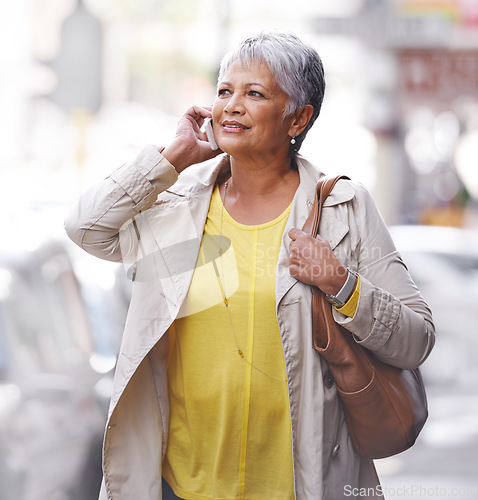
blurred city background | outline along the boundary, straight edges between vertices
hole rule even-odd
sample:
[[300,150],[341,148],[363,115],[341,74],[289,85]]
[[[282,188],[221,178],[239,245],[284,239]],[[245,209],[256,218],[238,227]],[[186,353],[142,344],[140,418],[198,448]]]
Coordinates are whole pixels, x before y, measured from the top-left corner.
[[401,455],[376,462],[387,498],[478,498],[478,289],[478,0],[240,0],[1,0],[0,5],[0,313],[0,500],[90,500],[96,497],[101,476],[101,442],[113,372],[129,296],[129,285],[121,267],[94,259],[73,248],[64,235],[62,218],[79,193],[134,156],[147,144],[165,145],[173,137],[178,117],[192,104],[208,105],[213,101],[217,64],[226,50],[246,36],[266,28],[293,32],[315,47],[323,58],[328,86],[321,115],[304,144],[302,152],[328,173],[345,173],[370,188],[416,281],[434,311],[438,342],[423,371],[429,395],[430,418],[416,446]]

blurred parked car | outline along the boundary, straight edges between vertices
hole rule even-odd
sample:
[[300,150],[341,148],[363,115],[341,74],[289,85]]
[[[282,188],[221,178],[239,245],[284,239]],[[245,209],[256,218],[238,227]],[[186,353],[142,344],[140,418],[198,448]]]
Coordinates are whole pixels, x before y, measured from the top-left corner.
[[478,232],[466,229],[432,226],[392,226],[390,230],[393,238],[413,278],[432,310],[436,328],[436,344],[429,358],[422,367],[424,378],[429,383],[454,383],[468,384],[470,380],[476,380],[478,373],[478,327],[476,321],[476,310],[478,306]]
[[112,375],[126,309],[125,305],[114,296],[116,267],[95,269],[96,258],[87,263],[73,252],[67,242],[49,241],[32,250],[21,249],[1,250],[0,259],[0,500],[90,500],[97,497],[101,478],[101,446]]

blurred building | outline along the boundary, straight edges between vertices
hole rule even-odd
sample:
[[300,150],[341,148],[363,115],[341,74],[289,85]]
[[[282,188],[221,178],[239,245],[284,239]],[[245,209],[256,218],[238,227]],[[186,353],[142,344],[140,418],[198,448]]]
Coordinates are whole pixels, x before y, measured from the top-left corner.
[[0,176],[17,175],[19,165],[35,179],[35,186],[54,171],[56,178],[54,190],[47,184],[45,196],[72,199],[90,180],[99,178],[136,153],[146,143],[165,143],[172,137],[178,116],[191,104],[212,102],[218,61],[229,47],[248,34],[274,28],[296,32],[316,47],[324,59],[328,86],[322,114],[304,146],[304,152],[329,172],[342,171],[365,183],[372,190],[388,222],[475,225],[478,193],[478,169],[474,168],[478,67],[478,5],[472,0],[350,0],[339,2],[296,2],[292,10],[286,1],[260,3],[244,0],[240,5],[229,0],[130,2],[59,0],[5,0],[0,8],[1,47],[0,64],[6,71],[0,82],[1,117]]
[[476,111],[478,92],[478,3],[461,0],[396,0],[363,2],[352,15],[328,17],[318,16],[313,23],[314,30],[319,34],[339,35],[355,39],[363,46],[363,55],[360,66],[366,80],[362,113],[363,124],[376,136],[378,153],[376,165],[377,184],[376,195],[389,222],[421,223],[459,226],[476,224],[476,201],[478,190],[478,175],[474,164],[476,141],[472,140],[476,127]]

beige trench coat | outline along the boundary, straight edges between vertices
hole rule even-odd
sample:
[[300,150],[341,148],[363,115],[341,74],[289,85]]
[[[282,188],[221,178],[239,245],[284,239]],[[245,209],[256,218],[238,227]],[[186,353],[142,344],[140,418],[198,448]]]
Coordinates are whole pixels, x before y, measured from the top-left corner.
[[[104,442],[103,460],[104,478],[100,499],[121,500],[157,500],[161,498],[161,465],[167,445],[169,410],[166,371],[168,329],[178,313],[189,288],[215,181],[230,166],[226,155],[189,168],[179,175],[153,146],[145,149],[134,162],[124,165],[101,183],[82,195],[67,217],[66,228],[70,237],[86,251],[103,259],[132,264],[133,292],[118,361]],[[373,462],[359,458],[352,448],[333,381],[311,342],[311,289],[288,274],[289,243],[288,232],[292,227],[302,227],[312,205],[316,181],[323,174],[300,155],[297,160],[300,180],[282,241],[277,268],[276,297],[277,315],[286,364],[292,431],[295,496],[297,500],[333,500],[348,498],[381,498]],[[363,187],[350,181],[340,181],[326,202],[319,230],[343,264],[357,270],[361,277],[361,291],[357,311],[352,319],[336,313],[336,320],[350,330],[362,344],[388,363],[405,368],[415,368],[427,357],[434,343],[434,329],[430,311],[410,277],[369,194]]]

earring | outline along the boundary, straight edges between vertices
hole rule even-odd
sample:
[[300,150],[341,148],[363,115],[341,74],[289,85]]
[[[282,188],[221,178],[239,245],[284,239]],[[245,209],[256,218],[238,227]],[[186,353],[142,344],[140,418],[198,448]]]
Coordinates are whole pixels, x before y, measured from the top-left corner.
[[290,141],[290,142],[293,146],[296,142],[295,135],[293,135]]

